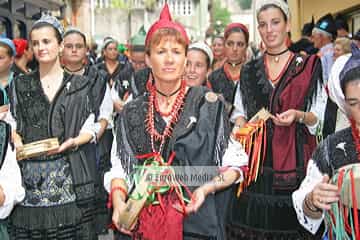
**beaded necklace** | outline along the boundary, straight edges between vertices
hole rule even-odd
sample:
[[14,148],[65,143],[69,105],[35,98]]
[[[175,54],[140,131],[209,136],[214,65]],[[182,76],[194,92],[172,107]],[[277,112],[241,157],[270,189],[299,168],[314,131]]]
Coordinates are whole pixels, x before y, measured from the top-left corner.
[[[180,88],[177,95],[174,103],[169,113],[162,113],[158,107],[157,108],[158,104],[156,96],[157,95],[157,91],[154,85],[148,86],[150,89],[149,94],[150,92],[149,98],[148,109],[146,118],[145,123],[146,121],[146,129],[150,135],[152,151],[161,154],[164,145],[167,138],[171,136],[173,130],[173,126],[179,119],[180,113],[182,110],[184,103],[185,94],[186,90],[186,81],[182,80]],[[164,130],[162,134],[157,131],[155,127],[155,111],[159,112],[161,116],[165,117],[169,117],[169,122],[168,120]],[[155,149],[155,141],[161,142],[158,150]]]

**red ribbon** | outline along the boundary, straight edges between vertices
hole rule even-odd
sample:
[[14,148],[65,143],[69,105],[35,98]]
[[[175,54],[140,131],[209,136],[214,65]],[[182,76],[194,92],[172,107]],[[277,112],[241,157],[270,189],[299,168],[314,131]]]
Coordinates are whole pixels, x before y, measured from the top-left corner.
[[355,232],[356,238],[354,239],[360,239],[360,234],[359,223],[358,214],[357,201],[356,196],[355,183],[353,174],[353,170],[351,168],[350,170],[351,187],[352,195],[352,206],[354,218]]

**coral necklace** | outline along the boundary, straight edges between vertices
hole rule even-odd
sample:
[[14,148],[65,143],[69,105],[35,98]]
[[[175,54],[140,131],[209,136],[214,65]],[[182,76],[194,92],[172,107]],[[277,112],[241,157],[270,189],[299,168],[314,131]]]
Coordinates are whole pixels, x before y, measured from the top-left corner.
[[352,136],[354,141],[357,154],[359,161],[360,159],[360,133],[358,128],[357,127],[354,119],[351,119],[350,122],[351,122]]
[[[148,109],[146,119],[146,129],[150,135],[152,151],[155,153],[161,153],[164,145],[167,138],[171,136],[174,124],[179,120],[179,116],[184,104],[184,100],[186,91],[186,83],[183,79],[180,88],[176,92],[178,92],[174,103],[171,109],[168,113],[164,113],[160,111],[157,100],[156,96],[158,92],[154,85],[149,86],[150,90]],[[169,117],[169,122],[168,120],[164,130],[162,134],[157,131],[155,127],[155,110],[160,113],[161,116],[165,117]],[[158,150],[155,149],[155,141],[161,142]]]

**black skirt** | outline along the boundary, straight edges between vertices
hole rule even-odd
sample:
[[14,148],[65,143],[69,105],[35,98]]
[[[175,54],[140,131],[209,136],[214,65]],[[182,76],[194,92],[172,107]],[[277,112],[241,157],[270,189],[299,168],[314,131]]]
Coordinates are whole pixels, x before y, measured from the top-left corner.
[[270,168],[264,168],[263,174],[258,178],[257,182],[252,184],[245,192],[241,193],[239,198],[236,197],[237,185],[234,189],[228,215],[227,234],[227,239],[265,240],[294,240],[321,239],[319,234],[314,236],[303,228],[298,221],[291,199],[292,190],[277,190],[273,189],[272,172]]
[[69,204],[50,207],[26,207],[18,205],[14,210],[11,216],[8,229],[10,237],[10,239],[23,240],[93,240],[97,239],[94,229],[93,212],[93,207],[84,207],[80,208],[74,203],[69,203]]

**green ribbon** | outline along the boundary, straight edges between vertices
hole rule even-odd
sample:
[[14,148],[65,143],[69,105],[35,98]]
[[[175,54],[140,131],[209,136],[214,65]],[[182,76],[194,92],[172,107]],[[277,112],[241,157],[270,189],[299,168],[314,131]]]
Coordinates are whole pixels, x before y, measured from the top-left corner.
[[161,203],[157,199],[157,194],[163,195],[172,189],[178,190],[177,193],[180,199],[181,200],[189,204],[190,200],[185,197],[183,191],[182,186],[175,178],[175,171],[173,167],[167,165],[161,156],[157,156],[155,157],[151,157],[145,160],[142,166],[138,170],[134,172],[133,177],[135,185],[135,190],[128,197],[135,200],[139,200],[144,198],[144,195],[136,191],[137,186],[139,185],[141,178],[145,175],[148,168],[151,168],[156,176],[162,176],[166,169],[166,174],[171,176],[169,177],[165,177],[165,184],[160,186],[156,186],[152,184],[149,184],[146,190],[149,194],[146,200],[146,205],[157,205]]

